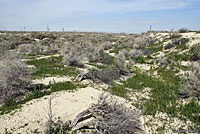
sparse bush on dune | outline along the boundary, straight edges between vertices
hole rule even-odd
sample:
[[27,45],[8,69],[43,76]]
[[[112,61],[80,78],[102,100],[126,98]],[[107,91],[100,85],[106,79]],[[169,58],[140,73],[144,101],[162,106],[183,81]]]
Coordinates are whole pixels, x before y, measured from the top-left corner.
[[108,42],[104,42],[100,45],[103,46],[104,50],[108,50],[112,48],[112,43],[107,41]]
[[181,97],[185,98],[189,97],[194,96],[198,93],[200,93],[200,61],[199,63],[191,64],[189,67],[189,73],[188,73],[183,76],[187,79],[182,83],[181,89],[181,93],[180,91]]
[[18,51],[21,53],[28,54],[37,53],[39,50],[40,49],[39,46],[32,44],[23,44],[18,47]]
[[25,62],[24,64],[18,56],[18,55],[12,52],[6,51],[4,51],[3,54],[0,55],[0,76],[0,103],[3,103],[3,100],[7,99],[8,100],[12,98],[13,99],[14,97],[14,100],[17,99],[22,96],[26,92],[25,88],[28,87],[30,74],[26,67]]
[[40,49],[39,50],[40,53],[43,54],[53,54],[57,53],[59,49],[57,45],[55,44],[51,44],[48,46],[39,46]]
[[31,34],[32,38],[37,39],[38,39],[42,40],[46,38],[46,39],[49,38],[51,40],[55,40],[57,37],[57,35],[53,33],[41,32],[35,32]]
[[94,50],[92,50],[92,51],[88,53],[88,58],[89,62],[99,62],[100,60],[100,58],[103,53],[103,49],[101,48],[94,48]]
[[68,50],[67,50],[68,46],[67,48],[63,48],[66,50],[68,51],[63,51],[62,50],[63,55],[63,59],[62,63],[68,66],[79,67],[84,67],[84,65],[81,61],[81,60],[78,56],[77,52],[74,47],[72,47]]
[[129,50],[129,55],[128,53],[129,57],[133,58],[139,56],[143,56],[143,54],[142,50],[138,49],[134,49],[130,51]]
[[87,79],[89,79],[93,81],[94,82],[101,82],[109,84],[111,84],[113,80],[117,80],[118,79],[123,75],[128,75],[130,74],[126,67],[125,62],[126,59],[124,55],[122,54],[124,53],[119,53],[114,62],[114,65],[111,66],[102,70],[98,69],[94,69],[90,70],[85,74],[80,74],[77,78],[77,80],[81,81]]
[[144,35],[140,36],[135,38],[133,47],[139,47],[140,48],[149,46],[150,44],[154,44],[155,40],[152,38],[148,36]]
[[108,54],[103,52],[100,57],[100,61],[98,62],[109,65],[113,64],[113,57]]
[[9,34],[11,35],[8,34],[5,40],[6,41],[8,41],[9,42],[8,47],[9,45],[9,49],[16,49],[19,45],[24,44],[29,44],[34,42],[32,38],[28,36],[24,35],[15,35]]
[[[142,133],[141,126],[139,119],[140,115],[138,111],[129,108],[123,104],[118,102],[118,101],[110,96],[103,94],[102,94],[99,99],[97,104],[93,104],[90,108],[82,112],[78,115],[76,117],[72,123],[71,125],[72,129],[73,130],[84,129],[84,127],[91,127],[91,126],[96,130],[97,134],[137,134]],[[91,117],[95,118],[94,119],[88,122],[82,124],[78,124],[81,122],[86,120]]]
[[165,63],[165,59],[162,55],[161,57],[158,57],[157,62],[159,67],[163,66],[164,64],[165,66],[166,61]]
[[129,56],[129,51],[126,49],[122,49],[121,51],[124,55],[125,57]]
[[118,68],[123,69],[126,67],[124,66],[125,64],[126,57],[125,57],[123,52],[118,52],[120,53],[116,56],[115,61],[115,63]]
[[190,30],[186,28],[182,28],[177,31],[180,33],[186,33],[190,31]]
[[113,69],[109,68],[102,70],[97,69],[93,69],[89,70],[90,71],[85,74],[82,74],[78,75],[77,80],[80,81],[87,79],[92,80],[94,82],[101,82],[109,84],[111,84],[112,80],[118,79],[120,75],[119,76],[118,72]]
[[177,47],[181,45],[184,45],[190,40],[186,38],[181,38],[179,39],[178,39],[174,41],[171,43],[167,44],[164,48],[166,49],[170,49],[176,46],[177,46]]
[[168,33],[170,34],[169,37],[170,41],[172,39],[176,39],[181,37],[181,35],[177,32],[170,32],[172,33]]
[[111,67],[101,70],[97,69],[93,69],[89,70],[90,71],[84,74],[79,74],[77,78],[75,78],[79,81],[82,81],[86,79],[89,79],[93,81],[94,82],[102,82],[107,84],[111,84],[113,80],[117,80],[118,79],[123,75],[129,75],[129,72],[128,71],[123,69],[123,70],[119,68],[115,67]]
[[20,53],[25,54],[34,54],[32,55],[39,54],[52,54],[57,53],[59,48],[58,47],[56,44],[49,44],[45,45],[37,44],[21,44],[23,45],[19,45],[18,50]]
[[127,44],[126,42],[126,47],[130,48],[131,47],[134,45],[134,38],[129,38]]

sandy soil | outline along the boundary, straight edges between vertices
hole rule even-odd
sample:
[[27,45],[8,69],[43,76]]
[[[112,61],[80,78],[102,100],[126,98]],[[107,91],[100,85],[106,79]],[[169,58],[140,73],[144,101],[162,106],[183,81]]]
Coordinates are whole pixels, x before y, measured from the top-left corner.
[[62,77],[59,76],[55,77],[46,77],[42,79],[37,79],[32,81],[33,84],[42,84],[47,85],[51,83],[55,83],[53,82],[57,83],[60,82],[71,81],[71,78],[69,77],[64,76]]
[[[52,57],[59,57],[60,55],[61,54],[56,54],[54,55],[42,56],[35,58],[33,58],[39,60],[40,59],[44,59]],[[31,61],[33,59],[22,59],[22,61]]]
[[141,69],[146,71],[150,70],[151,66],[151,65],[146,64],[142,64],[136,63],[138,64],[134,64],[134,67],[137,67]]
[[181,37],[188,38],[191,40],[188,42],[188,44],[190,47],[192,46],[200,43],[200,34],[198,34],[194,32],[190,32],[188,33],[184,33],[180,34],[183,36]]
[[53,57],[59,57],[61,55],[59,54],[54,54],[56,55],[43,56],[36,58],[37,60],[42,59]]
[[[182,129],[183,129],[187,131],[190,128],[188,127],[195,125],[193,124],[189,121],[187,121],[185,122],[175,117],[176,118],[169,117],[166,113],[158,112],[157,112],[155,116],[145,115],[144,117],[143,115],[144,125],[145,123],[144,128],[146,134],[176,134],[172,131],[176,131]],[[163,127],[165,127],[165,130],[162,130]],[[196,132],[195,134],[197,134]]]
[[86,109],[93,103],[97,102],[97,100],[99,96],[102,92],[91,87],[86,87],[88,88],[83,88],[78,90],[74,92],[68,92],[60,91],[62,92],[53,93],[52,95],[33,100],[23,105],[21,109],[20,110],[16,110],[12,113],[0,116],[0,132],[1,134],[5,133],[6,129],[14,134],[21,133],[23,134],[36,132],[40,133],[44,133],[45,127],[45,123],[47,122],[48,106],[48,99],[50,96],[54,96],[52,102],[52,109],[54,116],[54,118],[60,117],[63,121],[72,120],[77,114]]

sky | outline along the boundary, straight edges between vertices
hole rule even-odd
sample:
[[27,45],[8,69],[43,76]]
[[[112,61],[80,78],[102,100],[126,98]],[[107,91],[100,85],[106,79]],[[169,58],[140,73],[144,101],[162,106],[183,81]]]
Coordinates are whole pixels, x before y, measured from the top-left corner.
[[128,33],[137,33],[146,32],[152,24],[152,30],[169,30],[173,29],[176,30],[182,28],[187,28],[191,30],[200,30],[200,0],[0,0],[0,30],[17,30],[38,31],[43,31],[47,30],[47,24],[49,27],[50,31],[60,31],[64,28],[65,31],[71,31],[106,32],[119,33],[123,32]]

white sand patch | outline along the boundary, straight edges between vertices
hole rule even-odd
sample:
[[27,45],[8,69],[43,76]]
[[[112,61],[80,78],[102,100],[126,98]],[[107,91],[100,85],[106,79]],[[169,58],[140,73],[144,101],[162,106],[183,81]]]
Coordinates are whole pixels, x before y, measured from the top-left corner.
[[165,55],[165,53],[161,51],[159,51],[158,54],[157,52],[155,57],[157,58],[160,57],[164,57]]
[[151,66],[146,64],[142,64],[136,63],[138,64],[134,64],[134,67],[137,67],[141,69],[146,71],[150,70]]
[[62,76],[64,77],[57,76],[55,77],[46,77],[42,79],[37,79],[32,81],[33,84],[42,84],[47,85],[51,83],[55,83],[62,82],[71,81],[71,78],[70,77]]
[[142,101],[142,103],[145,99],[146,100],[150,99],[151,93],[151,88],[145,88],[141,91],[137,91],[131,94],[131,100],[132,102],[137,103]]
[[[62,121],[73,120],[78,114],[91,106],[91,104],[96,103],[99,97],[103,92],[95,89],[91,87],[86,87],[88,88],[83,88],[78,90],[74,92],[68,92],[64,91],[58,92],[48,96],[42,97],[43,98],[33,100],[23,105],[21,109],[11,113],[0,116],[0,122],[4,122],[0,124],[0,133],[5,133],[5,129],[14,134],[22,133],[20,134],[32,133],[37,130],[38,133],[44,133],[45,127],[45,123],[47,122],[48,106],[48,98],[53,95],[52,105],[52,109],[54,117],[54,121],[55,120],[59,117]],[[126,100],[122,98],[116,96],[112,96],[113,97],[120,103],[127,107],[127,108],[136,109],[138,114],[140,111],[138,110],[133,106]],[[111,96],[107,96],[110,98]]]
[[112,45],[115,45],[116,43],[117,42],[112,42]]
[[156,33],[158,34],[153,35],[155,34],[150,34],[151,37],[155,38],[159,41],[163,42],[164,38],[168,38],[169,37],[169,33]]
[[180,105],[186,105],[190,103],[192,99],[193,98],[188,98],[186,99],[181,99],[176,102]]
[[27,61],[31,61],[33,59],[23,59],[20,61],[26,62]]
[[38,42],[41,40],[39,39],[33,39]]
[[109,55],[114,57],[116,54],[114,53],[109,53]]
[[35,69],[36,67],[33,65],[27,65],[27,68]]
[[121,38],[126,38],[128,36],[117,36]]
[[163,45],[165,46],[173,42],[172,40],[168,40],[164,42]]
[[59,57],[60,55],[61,54],[57,54],[53,55],[43,56],[36,58],[37,60],[42,59],[44,59],[52,57]]
[[[47,99],[49,96],[46,96],[39,99],[36,99],[31,101],[27,103],[22,106],[21,110],[16,110],[16,111],[9,114],[4,115],[0,116],[0,132],[1,134],[5,133],[5,130],[7,127],[8,133],[11,129],[12,134],[15,134],[19,133],[23,134],[32,133],[37,130],[38,133],[44,133],[45,128],[45,124],[47,121],[47,116],[48,112],[47,108],[48,104],[48,99]],[[55,96],[53,100],[52,101],[52,110],[55,118],[59,117],[64,121],[70,120],[74,119],[76,115],[89,107],[92,103],[96,103],[99,97],[99,96],[102,92],[91,87],[86,87],[88,88],[84,88],[77,90],[79,91],[71,92],[67,92],[63,91],[55,93],[54,92],[51,96]]]
[[[161,134],[159,133],[168,134],[174,134],[173,129],[177,130],[181,128],[187,131],[188,130],[190,126],[194,126],[191,121],[187,121],[185,122],[175,117],[176,118],[170,118],[166,113],[158,112],[157,112],[155,116],[156,117],[154,117],[150,115],[148,115],[142,116],[144,124],[145,124],[144,129],[145,133],[148,134]],[[164,128],[162,127],[166,128],[164,130],[160,130],[160,132],[157,130],[160,128]]]
[[81,74],[86,73],[90,70],[89,69],[95,68],[98,69],[96,67],[88,64],[84,64],[85,67],[83,68],[78,68],[78,69]]
[[192,63],[189,61],[181,61],[181,65],[186,66],[190,65]]
[[104,52],[108,54],[109,54],[110,50],[105,50]]
[[181,37],[188,38],[191,40],[188,42],[188,44],[190,47],[192,46],[200,43],[200,34],[198,34],[194,32],[190,32],[188,33],[184,33],[180,34],[183,36]]
[[[54,57],[59,57],[60,55],[61,54],[56,54],[54,55],[42,56],[35,58],[34,59],[41,60],[39,59],[44,59]],[[22,61],[29,61],[34,60],[32,59],[22,59]]]
[[108,54],[109,54],[109,55],[114,57],[116,54],[114,53],[110,53],[110,50],[105,50],[104,52]]

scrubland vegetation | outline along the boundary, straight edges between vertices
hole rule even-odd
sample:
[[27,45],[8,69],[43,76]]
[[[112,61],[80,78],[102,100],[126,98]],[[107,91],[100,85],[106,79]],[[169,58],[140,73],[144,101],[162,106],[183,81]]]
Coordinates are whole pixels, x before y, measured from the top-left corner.
[[[53,120],[52,116],[51,99],[49,101],[49,107],[48,120],[45,133],[53,134],[84,133],[111,134],[157,133],[172,133],[174,129],[188,132],[189,130],[200,131],[200,33],[190,32],[185,29],[182,29],[178,32],[163,33],[155,32],[144,33],[140,35],[97,33],[89,33],[67,32],[63,33],[45,32],[6,32],[0,33],[0,105],[0,117],[22,107],[28,102],[34,99],[49,95],[56,92],[65,91],[73,91],[90,86],[110,94],[100,96],[99,101],[78,114],[73,121]],[[38,80],[50,77],[59,77],[67,76],[70,80],[60,82],[52,81],[47,85],[33,83],[34,80]],[[126,103],[121,104],[118,99],[114,99],[113,96],[126,99]],[[108,87],[101,89],[96,85],[102,85],[104,84]],[[93,118],[88,122],[80,124],[81,121]],[[129,102],[134,109],[126,106],[125,104]],[[12,130],[5,130],[9,133]],[[180,125],[179,126],[179,122],[184,122]],[[142,122],[141,119],[147,119]],[[157,117],[161,114],[161,118]],[[190,34],[194,36],[187,36]],[[173,124],[176,122],[177,126]]]

